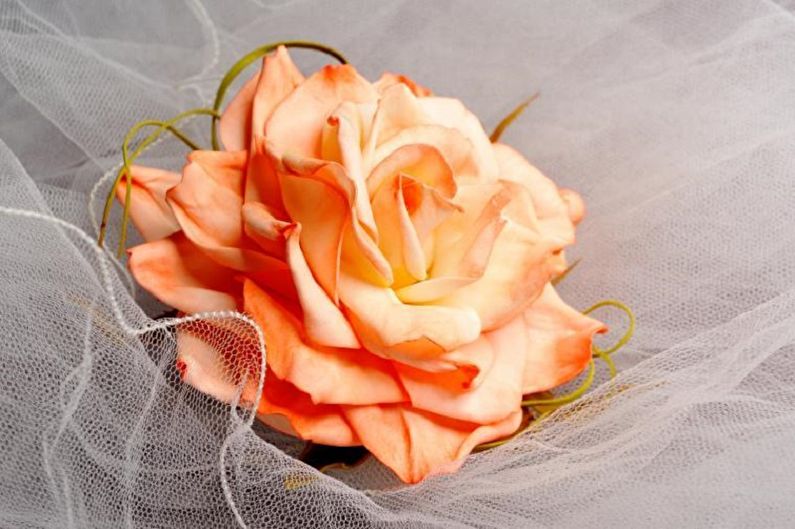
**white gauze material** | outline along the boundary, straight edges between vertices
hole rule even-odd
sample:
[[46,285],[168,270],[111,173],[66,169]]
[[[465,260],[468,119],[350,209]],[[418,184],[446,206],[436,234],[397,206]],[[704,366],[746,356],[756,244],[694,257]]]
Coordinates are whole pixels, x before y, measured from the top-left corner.
[[[0,526],[17,528],[418,527],[790,527],[795,510],[795,260],[795,3],[745,0],[728,2],[575,0],[562,2],[266,2],[81,0],[61,2],[0,0]],[[247,409],[222,404],[179,382],[174,364],[176,326],[199,331],[262,360],[260,331],[240,314],[206,314],[187,320],[152,320],[166,309],[134,285],[122,264],[95,247],[96,221],[127,129],[138,120],[168,118],[187,108],[210,104],[219,79],[236,58],[262,44],[288,38],[314,39],[336,47],[370,80],[387,70],[406,74],[440,94],[462,99],[490,128],[517,103],[538,90],[542,95],[503,137],[557,182],[581,192],[589,209],[569,256],[583,261],[560,287],[565,300],[580,309],[609,296],[629,303],[638,317],[634,341],[615,356],[621,373],[576,403],[558,411],[536,429],[498,448],[473,455],[458,473],[405,487],[374,460],[354,470],[323,474],[294,459],[302,445],[257,424]],[[183,163],[185,148],[169,138],[150,148],[140,162],[177,170]],[[307,73],[326,59],[298,50],[292,55]],[[209,122],[201,116],[185,126],[207,146]],[[616,327],[603,344],[622,332],[621,316],[605,310],[596,315]],[[268,379],[242,381],[231,389],[238,399],[244,384],[265,385]],[[107,246],[118,242],[118,207]]]

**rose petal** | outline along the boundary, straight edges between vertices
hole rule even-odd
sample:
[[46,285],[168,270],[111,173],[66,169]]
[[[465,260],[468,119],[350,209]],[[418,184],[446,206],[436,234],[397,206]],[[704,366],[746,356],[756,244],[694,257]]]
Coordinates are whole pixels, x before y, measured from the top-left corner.
[[312,344],[307,341],[299,320],[271,296],[251,282],[245,282],[244,293],[246,310],[263,328],[268,349],[267,364],[280,379],[288,381],[309,395],[314,403],[334,404],[338,403],[365,404],[400,402],[408,400],[397,378],[391,363],[360,349],[356,350],[336,348]]
[[301,240],[302,249],[316,278],[333,300],[337,300],[337,281],[340,259],[344,258],[361,270],[363,274],[376,276],[374,280],[380,284],[389,285],[392,281],[392,272],[388,262],[370,236],[359,223],[354,207],[356,190],[354,184],[346,174],[344,168],[337,163],[305,158],[286,156],[283,160],[285,171],[280,173],[285,206],[293,220],[303,225],[304,235]]
[[583,201],[579,194],[572,190],[568,189],[561,189],[559,191],[560,196],[566,205],[569,217],[572,223],[577,224],[581,221],[585,214],[585,206]]
[[545,239],[556,242],[558,248],[574,243],[574,226],[569,215],[569,210],[556,185],[533,166],[520,154],[513,149],[503,144],[494,144],[494,152],[499,165],[500,178],[520,184],[530,192],[540,233]]
[[591,348],[593,335],[608,330],[605,325],[580,313],[563,302],[551,284],[547,284],[541,295],[522,315],[525,323],[528,337],[528,344],[522,387],[524,394],[545,391],[565,383],[574,378],[586,368],[592,356]]
[[239,393],[240,403],[249,406],[256,400],[257,376],[250,375],[244,382],[240,375],[247,371],[251,373],[258,372],[261,361],[259,347],[253,345],[246,347],[250,341],[242,334],[238,325],[239,321],[203,320],[199,322],[180,324],[176,330],[177,351],[176,366],[182,380],[200,391],[226,403],[231,403]]
[[241,243],[242,229],[241,209],[242,205],[243,173],[246,160],[246,152],[204,151],[193,151],[188,157],[189,163],[184,167],[181,182],[166,193],[168,202],[181,226],[188,236],[198,244],[205,246],[236,246]]
[[515,431],[521,421],[521,412],[517,410],[506,418],[494,424],[480,425],[455,420],[414,409],[405,405],[396,404],[377,406],[345,406],[344,411],[346,417],[363,444],[383,463],[394,471],[400,479],[407,483],[416,483],[431,475],[455,471],[476,445],[506,436]]
[[234,310],[237,305],[236,299],[240,294],[240,285],[234,281],[228,270],[220,266],[205,255],[180,232],[166,238],[136,246],[129,250],[128,266],[139,284],[164,303],[186,313],[190,313],[219,310]]
[[396,286],[409,284],[417,280],[422,280],[427,277],[426,264],[426,257],[420,240],[412,222],[406,203],[403,191],[406,182],[412,180],[402,174],[395,174],[380,186],[373,199],[373,206],[379,234],[379,247],[390,264],[395,275]]
[[314,278],[300,248],[301,224],[296,225],[287,229],[287,245],[286,256],[296,288],[299,302],[302,307],[304,328],[308,338],[320,345],[345,348],[361,348],[360,344],[351,327],[340,310],[317,283]]
[[397,297],[403,302],[409,304],[421,304],[431,302],[435,300],[449,295],[464,286],[473,282],[474,278],[460,277],[433,277],[403,287],[395,290]]
[[288,172],[280,173],[281,186],[285,207],[293,222],[301,224],[304,228],[305,235],[301,238],[301,248],[312,271],[314,276],[329,296],[336,302],[338,298],[338,285],[339,265],[344,228],[349,223],[350,209],[346,193],[332,180],[338,166],[327,164],[318,167],[315,171],[307,170],[299,174]]
[[221,117],[219,129],[222,142],[227,150],[234,151],[249,148],[251,135],[263,134],[265,123],[275,107],[305,79],[292,61],[285,47],[280,45],[277,50],[264,58],[263,65],[258,74],[248,80],[227,107]]
[[262,74],[261,70],[245,82],[239,91],[226,107],[219,121],[219,134],[221,142],[226,150],[233,151],[244,150],[249,144],[248,138],[251,130],[251,115],[253,99]]
[[209,257],[222,266],[248,274],[270,288],[286,296],[294,296],[294,289],[288,266],[279,259],[258,251],[254,245],[243,237],[242,198],[242,173],[245,162],[245,152],[230,153],[223,151],[194,151],[189,157],[189,164],[184,168],[182,182],[167,193],[168,202],[187,237]]
[[[453,308],[449,307],[406,305],[400,302],[392,289],[378,287],[349,274],[345,269],[340,276],[340,299],[349,312],[349,318],[360,339],[367,349],[384,357],[397,359],[410,364],[416,361],[434,361],[444,353],[476,340],[480,333],[480,322],[475,312],[469,307]],[[456,367],[449,362],[443,362],[448,370]]]
[[276,218],[287,221],[289,218],[282,200],[282,194],[278,171],[280,162],[271,151],[266,138],[262,135],[255,135],[252,142],[246,169],[244,202],[260,202],[266,205]]
[[242,205],[243,229],[247,236],[252,239],[269,255],[283,260],[285,256],[285,240],[284,231],[293,224],[277,219],[265,204],[257,202],[249,202]]
[[368,167],[375,167],[400,148],[407,145],[421,144],[433,147],[441,153],[447,164],[451,169],[457,183],[475,183],[480,180],[478,167],[475,159],[472,144],[462,133],[457,130],[437,125],[418,125],[408,128],[402,129],[387,141],[383,143],[368,158]]
[[476,175],[479,182],[490,182],[495,181],[500,173],[490,139],[484,130],[482,125],[476,116],[464,106],[461,101],[453,98],[431,97],[424,97],[417,100],[424,113],[432,119],[434,123],[459,131],[471,142],[473,162],[477,168]]
[[418,84],[408,77],[403,75],[385,72],[379,80],[374,83],[374,86],[379,93],[384,94],[388,88],[400,83],[406,86],[416,97],[423,97],[432,95],[431,90],[423,86]]
[[522,386],[525,361],[524,351],[527,346],[524,318],[520,315],[509,323],[492,332],[482,334],[476,341],[461,348],[459,354],[476,358],[485,354],[492,358],[490,364],[470,386],[454,386],[446,383],[446,374],[431,373],[398,365],[399,376],[410,397],[413,407],[455,419],[482,424],[492,423],[501,420],[519,408],[522,398]]
[[[503,210],[512,198],[507,189],[500,187],[477,185],[479,186],[465,186],[456,201],[460,208],[459,212],[453,215],[449,222],[440,227],[433,265],[430,274],[434,277],[446,277],[465,278],[473,281],[483,275],[496,240],[507,221],[502,215]],[[488,198],[486,202],[482,202],[484,197]]]
[[266,136],[273,144],[276,151],[281,154],[288,151],[295,155],[317,159],[320,155],[322,130],[328,116],[343,102],[363,103],[375,101],[378,96],[376,90],[349,65],[329,65],[324,67],[301,84],[277,106],[266,124]]
[[275,52],[265,57],[262,74],[254,98],[252,106],[252,134],[257,135],[265,133],[265,125],[277,106],[301,84],[306,80],[293,62],[285,46],[279,46]]
[[374,196],[381,185],[393,177],[401,173],[405,174],[435,190],[442,196],[449,199],[456,194],[457,187],[452,170],[439,150],[430,145],[416,144],[407,144],[398,148],[381,161],[371,172],[367,181],[367,187],[370,197]]
[[369,170],[377,163],[372,158],[378,147],[394,137],[402,130],[423,125],[430,125],[434,124],[425,114],[417,103],[417,99],[405,85],[398,83],[386,89],[378,101],[378,105],[372,121],[372,125],[363,150],[363,157],[365,161],[365,167]]
[[323,132],[322,156],[324,160],[339,162],[345,169],[345,173],[354,185],[354,207],[359,221],[369,232],[371,236],[377,237],[377,232],[370,203],[364,176],[361,144],[363,137],[360,110],[360,106],[349,102],[345,102],[337,108],[328,120]]
[[537,234],[515,223],[508,221],[495,241],[489,261],[482,277],[447,296],[438,300],[439,304],[454,307],[472,307],[477,313],[482,323],[483,331],[494,330],[509,321],[530,304],[541,292],[544,285],[550,278],[553,272],[547,260],[550,251]]
[[314,404],[307,393],[301,391],[290,383],[280,379],[270,369],[266,376],[265,388],[256,416],[265,423],[281,431],[316,443],[335,446],[352,446],[361,445],[360,441],[343,414],[339,405]]
[[343,238],[343,247],[341,264],[351,270],[356,270],[359,277],[365,278],[373,284],[385,287],[394,284],[394,274],[388,261],[372,238],[356,219],[355,212],[350,221],[345,227],[345,232]]
[[[130,218],[146,242],[169,236],[180,229],[171,209],[166,202],[166,192],[179,183],[181,176],[176,173],[155,168],[133,165],[130,169],[130,174],[133,183],[131,193],[130,210]],[[122,179],[116,190],[116,197],[123,205],[126,195],[126,179]]]

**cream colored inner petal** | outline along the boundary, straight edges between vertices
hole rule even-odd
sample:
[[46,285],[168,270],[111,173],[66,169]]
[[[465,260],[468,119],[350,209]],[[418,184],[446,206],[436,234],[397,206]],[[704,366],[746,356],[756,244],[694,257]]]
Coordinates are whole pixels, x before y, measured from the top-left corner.
[[479,319],[475,311],[467,307],[418,306],[403,304],[392,289],[379,287],[362,280],[343,269],[340,276],[340,300],[355,316],[358,321],[378,338],[386,348],[408,342],[426,339],[437,346],[442,352],[451,350],[473,341],[479,336],[481,328]]
[[380,186],[373,200],[376,222],[380,235],[379,246],[392,267],[395,277],[395,286],[400,286],[419,280],[425,279],[427,275],[425,254],[406,205],[404,194],[404,182],[413,180],[401,174],[397,174]]
[[401,84],[397,84],[385,89],[372,119],[372,125],[363,148],[363,157],[365,161],[365,168],[369,171],[378,163],[373,159],[373,155],[378,147],[393,137],[402,130],[420,125],[429,125],[434,124],[422,111],[417,103],[416,98],[407,86]]
[[373,238],[377,240],[377,232],[365,180],[362,156],[362,148],[363,136],[359,106],[349,102],[345,102],[337,108],[327,121],[323,131],[321,152],[323,159],[340,163],[345,169],[345,174],[353,184],[355,191],[353,200],[358,220]]
[[460,131],[471,143],[473,148],[472,153],[479,182],[493,182],[499,177],[500,172],[491,142],[477,117],[465,107],[461,101],[453,98],[431,97],[417,98],[417,103],[424,113],[432,119],[434,123]]
[[[389,140],[379,146],[372,154],[369,160],[370,166],[375,167],[389,156],[400,148],[407,145],[424,145],[432,147],[439,151],[455,176],[455,182],[460,183],[475,183],[480,181],[479,169],[473,154],[472,144],[462,133],[456,130],[438,125],[419,125],[404,129],[399,132]],[[368,189],[373,189],[368,183]]]

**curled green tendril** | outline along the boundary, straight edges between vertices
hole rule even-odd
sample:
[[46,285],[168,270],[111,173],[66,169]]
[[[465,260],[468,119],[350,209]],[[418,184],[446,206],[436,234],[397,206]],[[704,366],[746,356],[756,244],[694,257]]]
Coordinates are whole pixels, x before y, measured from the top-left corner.
[[[583,382],[575,389],[567,394],[545,398],[530,398],[523,400],[521,404],[523,408],[534,411],[538,416],[531,419],[529,424],[523,425],[515,432],[508,437],[491,442],[478,445],[474,451],[480,451],[500,446],[530,430],[533,426],[538,424],[545,418],[559,408],[577,400],[583,396],[592,385],[595,379],[595,364],[594,359],[600,359],[606,364],[609,370],[611,379],[615,377],[617,372],[616,367],[611,355],[628,343],[634,333],[636,322],[634,314],[628,306],[616,300],[603,300],[582,312],[587,315],[600,308],[607,307],[614,307],[623,311],[628,317],[628,326],[623,336],[612,346],[603,350],[592,344],[593,357],[589,362],[589,370]],[[576,264],[575,262],[568,270],[572,269]]]
[[[280,46],[284,46],[290,48],[295,48],[312,49],[326,54],[333,57],[342,64],[347,64],[347,61],[343,55],[335,49],[315,42],[307,41],[291,40],[293,41],[282,41],[268,44],[251,51],[235,63],[229,70],[223,78],[218,88],[212,109],[217,113],[219,112],[225,95],[229,87],[240,74],[244,70],[251,64],[258,59],[274,51]],[[212,150],[219,150],[219,145],[217,135],[217,127],[219,116],[213,116],[211,134]]]
[[603,361],[607,366],[609,370],[610,379],[614,379],[617,374],[617,369],[611,355],[607,354],[601,354],[595,352],[593,355]]
[[635,331],[636,321],[634,314],[630,308],[625,304],[616,300],[605,300],[595,304],[584,311],[583,314],[587,315],[602,307],[612,307],[617,308],[625,313],[628,317],[628,329],[618,342],[611,347],[604,350],[594,347],[594,353],[598,356],[607,356],[617,351],[628,343]]
[[546,399],[528,399],[522,401],[522,405],[531,407],[542,406],[551,406],[558,407],[573,402],[582,396],[590,387],[594,380],[596,371],[593,359],[590,359],[588,366],[589,370],[584,380],[581,385],[571,392],[557,397]]
[[[122,179],[125,178],[126,187],[124,207],[118,251],[119,258],[123,254],[126,242],[132,187],[131,165],[140,154],[167,130],[193,150],[201,148],[174,125],[178,122],[190,116],[199,115],[205,115],[216,116],[215,110],[205,108],[197,108],[179,114],[168,121],[146,120],[137,123],[129,130],[124,139],[122,146],[123,165],[119,170],[108,194],[105,202],[98,240],[99,247],[103,245],[106,233],[109,218],[116,190]],[[146,127],[157,127],[157,129],[148,135],[130,155],[129,146],[139,131]]]
[[496,127],[490,136],[490,142],[495,143],[499,140],[503,133],[512,122],[519,117],[530,104],[540,96],[540,93],[536,93],[525,100],[512,110],[512,112],[502,119]]
[[525,433],[531,430],[535,427],[552,412],[550,411],[541,413],[536,417],[529,415],[529,420],[525,424],[521,425],[519,429],[509,436],[505,438],[490,442],[478,445],[473,451],[477,452],[486,450],[500,446]]

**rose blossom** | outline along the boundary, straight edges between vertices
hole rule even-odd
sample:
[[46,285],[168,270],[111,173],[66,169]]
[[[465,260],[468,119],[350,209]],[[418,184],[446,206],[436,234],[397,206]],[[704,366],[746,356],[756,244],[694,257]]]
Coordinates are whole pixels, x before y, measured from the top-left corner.
[[[416,482],[431,474],[455,470],[476,445],[509,435],[520,425],[522,395],[551,389],[577,376],[590,361],[592,335],[605,327],[563,303],[549,281],[566,269],[562,248],[574,242],[574,225],[584,213],[578,194],[560,189],[508,145],[491,143],[478,120],[458,100],[434,96],[405,77],[388,74],[372,85],[349,66],[326,66],[305,80],[284,48],[279,48],[228,105],[219,124],[224,151],[192,151],[181,174],[134,165],[131,217],[147,242],[129,250],[129,267],[139,283],[159,299],[185,313],[219,310],[244,310],[261,325],[266,339],[268,374],[256,415],[266,424],[306,440],[329,445],[363,445],[406,482]],[[184,381],[227,402],[235,391],[217,366],[219,355],[197,338],[183,332],[179,340],[178,359]]]

